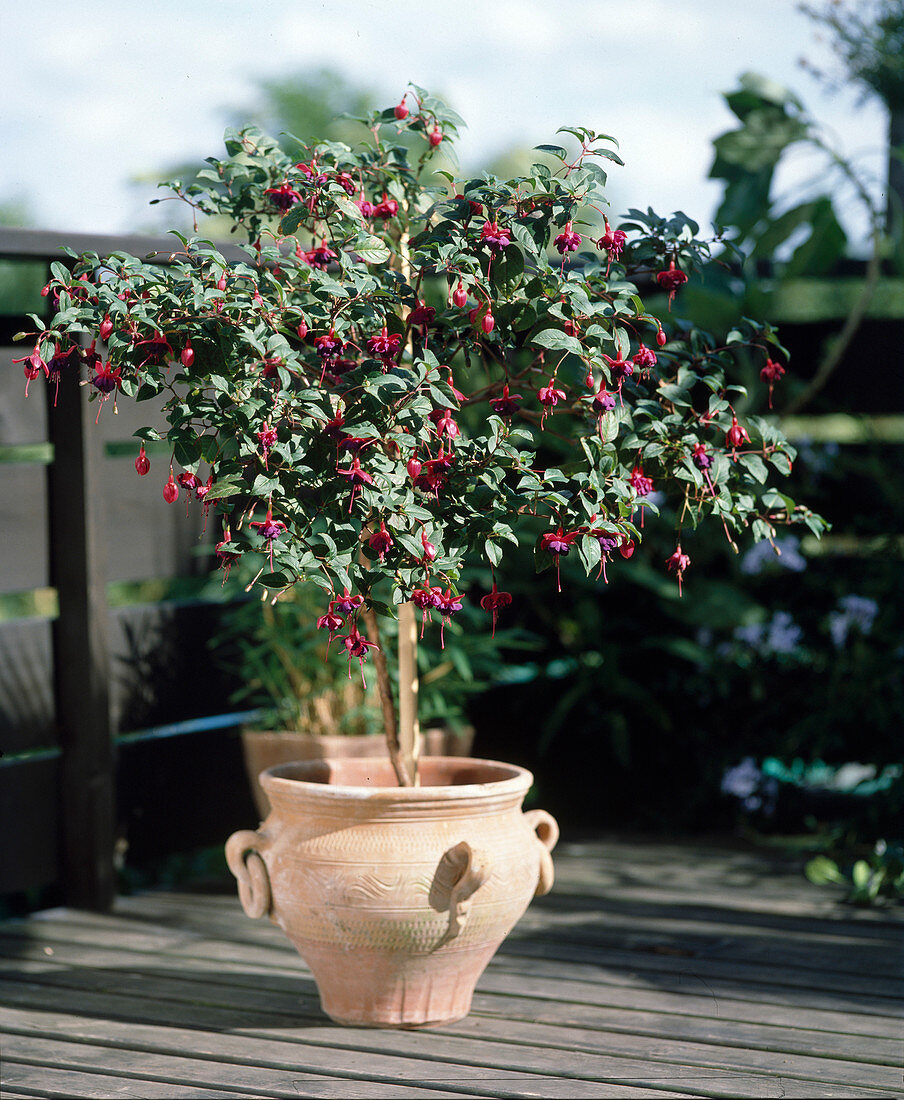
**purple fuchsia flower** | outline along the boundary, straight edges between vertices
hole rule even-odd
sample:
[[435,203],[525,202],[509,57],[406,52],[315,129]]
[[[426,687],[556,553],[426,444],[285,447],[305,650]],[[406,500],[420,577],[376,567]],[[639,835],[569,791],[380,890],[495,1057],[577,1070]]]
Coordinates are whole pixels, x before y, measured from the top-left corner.
[[422,612],[422,621],[421,638],[423,638],[424,631],[426,624],[430,619],[430,612],[438,606],[438,602],[442,597],[442,591],[440,587],[431,587],[425,583],[424,587],[412,590],[411,600]]
[[399,206],[398,201],[393,198],[388,198],[384,191],[382,201],[372,206],[372,217],[376,219],[386,220],[396,216],[398,212]]
[[505,419],[509,419],[520,409],[520,395],[510,395],[508,383],[505,383],[500,397],[491,399],[489,403],[494,412],[501,417]]
[[633,363],[640,371],[647,372],[657,365],[657,355],[649,348],[641,342],[638,350],[632,358]]
[[338,254],[328,246],[326,240],[322,240],[320,245],[302,253],[302,257],[309,266],[319,269],[326,269],[332,260],[338,259]]
[[591,399],[591,407],[597,416],[597,428],[600,439],[605,441],[603,429],[603,420],[604,416],[615,408],[616,401],[614,395],[606,389],[605,385],[601,383],[600,387]]
[[270,201],[278,210],[285,211],[289,209],[301,200],[301,194],[287,181],[276,187],[265,189],[264,194],[267,195]]
[[579,529],[564,534],[561,524],[554,532],[548,532],[542,535],[540,541],[540,549],[553,555],[556,564],[557,578],[557,589],[561,593],[560,570],[560,558],[567,555],[570,551],[571,545],[581,533]]
[[480,237],[481,243],[485,244],[491,251],[497,251],[503,249],[511,243],[511,231],[506,227],[501,227],[495,220],[487,220],[482,227]]
[[623,404],[622,393],[622,386],[626,378],[633,374],[634,370],[634,364],[632,360],[623,358],[620,351],[618,357],[614,359],[605,353],[603,355],[609,365],[611,379],[616,385],[619,398]]
[[273,546],[275,542],[282,534],[288,530],[287,525],[281,521],[275,521],[272,516],[272,508],[268,505],[265,521],[250,522],[250,526],[256,529],[261,538],[265,541],[269,551],[269,558],[271,573],[273,569]]
[[480,604],[483,609],[492,613],[492,637],[494,637],[497,623],[499,610],[511,604],[512,600],[511,593],[504,591],[499,591],[494,577],[492,591],[481,598]]
[[347,588],[344,588],[342,596],[336,598],[329,603],[329,611],[345,616],[356,613],[363,603],[363,597],[360,595],[352,595]]
[[441,615],[440,637],[441,641],[441,649],[444,649],[444,638],[443,633],[444,625],[451,622],[451,617],[463,608],[460,596],[453,596],[450,588],[446,588],[436,599],[435,606]]
[[434,321],[436,314],[435,308],[426,304],[425,302],[419,301],[417,306],[409,313],[408,320],[411,325],[418,325],[427,326]]
[[537,395],[540,402],[544,409],[541,419],[541,428],[550,409],[554,408],[559,402],[565,400],[566,396],[565,392],[555,387],[552,379],[546,386],[539,389]]
[[554,244],[560,254],[564,256],[568,252],[574,252],[579,248],[582,241],[581,235],[573,230],[571,219],[566,224],[564,231],[554,239]]
[[690,564],[690,559],[688,555],[682,552],[680,542],[675,551],[666,561],[668,571],[676,574],[679,590],[679,596],[682,596],[682,584],[683,574]]
[[349,502],[349,514],[351,513],[354,500],[356,494],[360,489],[361,485],[375,483],[372,475],[362,468],[357,453],[352,458],[352,465],[347,469],[338,469],[337,474],[350,480],[352,484],[352,490]]
[[397,334],[389,334],[386,326],[382,327],[380,334],[369,338],[366,345],[368,353],[373,357],[382,360],[384,372],[388,366],[397,356],[401,345],[401,336]]
[[216,544],[215,551],[219,564],[224,573],[223,584],[226,582],[230,570],[241,557],[241,553],[226,549],[232,540],[228,525],[224,527],[222,540]]
[[94,375],[90,378],[90,383],[102,395],[95,422],[98,423],[100,412],[112,392],[114,396],[114,411],[116,407],[116,393],[121,388],[122,378],[122,367],[111,368],[109,363],[99,363]]
[[139,367],[149,363],[153,365],[162,365],[169,359],[175,359],[175,352],[163,333],[158,331],[149,339],[136,342],[135,347],[145,347],[146,355]]
[[367,658],[369,649],[380,649],[377,644],[366,640],[359,632],[356,625],[352,623],[348,634],[342,641],[348,655],[349,673],[349,679],[351,679],[351,658],[356,657],[359,661],[363,687],[367,687],[364,677],[364,663]]

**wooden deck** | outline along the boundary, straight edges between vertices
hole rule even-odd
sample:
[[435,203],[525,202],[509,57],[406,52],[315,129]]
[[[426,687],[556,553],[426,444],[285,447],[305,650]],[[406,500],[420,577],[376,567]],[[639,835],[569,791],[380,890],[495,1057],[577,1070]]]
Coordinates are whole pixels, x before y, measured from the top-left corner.
[[340,1029],[321,1015],[311,975],[277,927],[245,918],[234,895],[215,890],[151,893],[119,900],[111,917],[59,908],[1,925],[0,1093],[5,1100],[21,1097],[235,1098],[524,1097],[902,1097],[904,958],[901,913],[852,910],[804,881],[798,869],[754,853],[719,847],[600,841],[562,845],[557,854],[558,883],[552,894],[535,902],[480,981],[471,1017],[451,1027],[429,1032]]

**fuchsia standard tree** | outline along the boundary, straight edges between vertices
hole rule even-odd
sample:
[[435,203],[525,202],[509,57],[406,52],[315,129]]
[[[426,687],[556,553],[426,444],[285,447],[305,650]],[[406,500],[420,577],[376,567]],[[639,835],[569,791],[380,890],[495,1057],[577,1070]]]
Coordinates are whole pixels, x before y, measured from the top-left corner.
[[[681,584],[691,560],[680,545],[703,518],[716,517],[733,546],[737,532],[772,541],[776,524],[804,522],[818,534],[824,521],[766,485],[769,465],[787,475],[795,453],[772,423],[750,415],[743,426],[734,406],[746,393],[729,379],[737,356],[755,357],[770,391],[783,373],[784,353],[771,326],[745,322],[721,343],[668,313],[667,328],[643,306],[637,283],[673,299],[712,247],[683,213],[665,219],[633,209],[616,230],[605,216],[606,162],[621,163],[608,136],[566,127],[580,150],[540,145],[545,160],[510,182],[487,176],[461,182],[430,164],[454,139],[460,119],[416,86],[399,104],[363,120],[373,138],[356,148],[324,141],[297,163],[258,130],[228,131],[226,160],[210,160],[196,183],[171,189],[199,214],[226,217],[247,240],[244,262],[228,262],[212,243],[195,236],[150,264],[125,254],[73,256],[72,267],[56,264],[47,290],[58,304],[51,326],[38,325],[33,352],[24,361],[27,379],[81,369],[99,401],[164,399],[172,457],[162,490],[167,501],[193,495],[222,522],[217,554],[225,570],[245,554],[261,557],[257,582],[274,592],[307,581],[325,589],[320,627],[344,646],[350,664],[375,659],[390,752],[400,784],[416,782],[416,635],[433,618],[446,623],[461,607],[459,584],[465,563],[484,561],[493,572],[492,590],[478,599],[495,624],[512,597],[496,586],[507,543],[532,542],[540,570],[576,554],[588,573],[603,573],[613,554],[629,559],[659,492],[676,500],[676,550],[663,565]],[[397,612],[400,620],[398,716],[380,639],[379,618]],[[604,233],[595,243],[581,233],[594,212],[604,217]],[[136,471],[150,472],[143,441],[160,438],[151,428],[142,430]]]

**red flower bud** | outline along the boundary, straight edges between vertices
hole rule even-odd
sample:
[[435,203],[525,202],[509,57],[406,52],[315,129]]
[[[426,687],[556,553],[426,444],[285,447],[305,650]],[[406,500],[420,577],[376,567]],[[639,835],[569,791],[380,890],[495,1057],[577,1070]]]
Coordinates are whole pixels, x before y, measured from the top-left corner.
[[194,352],[189,338],[179,357],[182,363],[186,368],[191,367],[194,360]]
[[297,326],[296,331],[299,338],[304,340],[308,332],[308,327],[304,318],[302,318]]
[[217,283],[217,289],[220,291],[225,291],[227,284],[225,273],[220,278]]
[[444,135],[437,125],[435,125],[429,135],[429,142],[432,147],[437,147],[443,140]]
[[406,467],[408,472],[412,479],[415,479],[421,474],[422,464],[416,457],[412,457],[408,462]]
[[490,309],[488,309],[481,321],[481,327],[484,333],[488,334],[492,332],[495,326],[495,319]]
[[100,339],[106,341],[112,333],[114,325],[108,313],[100,324],[98,332]]
[[394,115],[397,120],[401,121],[408,117],[409,111],[405,103],[405,95],[394,109]]
[[175,483],[172,466],[171,468],[168,482],[164,485],[163,494],[164,500],[168,503],[173,503],[178,499],[179,493],[179,489]]
[[139,453],[135,461],[135,467],[137,472],[140,476],[144,476],[150,471],[150,462],[146,455],[143,441],[140,445]]
[[667,339],[665,334],[661,326],[658,329],[656,336],[656,340],[657,344],[661,347],[665,345]]
[[464,308],[468,299],[468,295],[466,290],[460,281],[452,296],[452,301],[457,308]]

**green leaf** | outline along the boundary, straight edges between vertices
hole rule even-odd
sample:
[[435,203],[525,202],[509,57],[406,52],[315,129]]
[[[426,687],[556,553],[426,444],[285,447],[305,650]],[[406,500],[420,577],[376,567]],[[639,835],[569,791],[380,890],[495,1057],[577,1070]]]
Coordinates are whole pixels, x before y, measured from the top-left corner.
[[366,235],[359,238],[353,249],[363,262],[370,264],[380,264],[389,260],[391,251],[380,238],[370,235]]
[[532,336],[530,342],[536,346],[554,350],[563,350],[579,355],[583,355],[583,348],[577,339],[558,329],[547,328]]
[[567,150],[560,146],[546,144],[542,144],[534,147],[534,151],[544,152],[554,156],[563,161],[567,160]]
[[502,559],[502,549],[497,543],[490,539],[484,541],[484,550],[487,558],[493,566],[498,566]]

